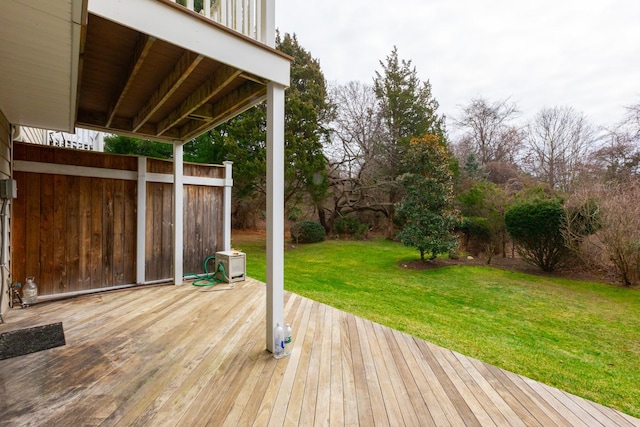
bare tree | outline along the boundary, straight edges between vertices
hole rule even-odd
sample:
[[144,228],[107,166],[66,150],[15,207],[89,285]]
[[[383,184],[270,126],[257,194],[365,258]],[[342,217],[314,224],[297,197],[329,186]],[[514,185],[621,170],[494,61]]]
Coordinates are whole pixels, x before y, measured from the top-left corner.
[[333,85],[330,90],[331,101],[336,107],[336,115],[332,124],[333,138],[331,147],[327,147],[326,151],[332,164],[346,177],[352,178],[361,175],[369,163],[374,160],[379,141],[382,124],[377,105],[376,96],[372,85],[368,85],[357,81],[353,81],[343,85]]
[[430,83],[421,81],[410,61],[401,60],[395,47],[385,61],[379,61],[383,71],[376,72],[372,86],[356,82],[334,87],[332,93],[332,103],[336,105],[337,113],[333,123],[333,137],[331,146],[325,147],[327,155],[331,159],[329,176],[333,198],[332,203],[325,204],[319,211],[320,220],[328,231],[337,216],[351,212],[373,211],[386,217],[388,237],[393,237],[395,233],[394,224],[395,205],[402,199],[403,190],[397,178],[402,174],[401,161],[412,137],[422,137],[428,134],[437,136],[442,144],[446,146],[446,134],[443,116],[437,114],[438,103],[432,96]]
[[638,140],[640,139],[640,102],[635,104],[627,107],[627,114],[623,122],[623,126],[626,126],[628,132],[633,139]]
[[565,204],[567,221],[565,233],[565,239],[580,258],[588,265],[600,270],[614,273],[625,285],[635,285],[640,283],[640,183],[637,179],[624,183],[602,183],[582,188],[574,193]]
[[[467,150],[471,150],[482,166],[492,162],[514,163],[518,151],[522,143],[522,135],[518,127],[510,123],[519,116],[519,112],[515,104],[510,103],[508,99],[491,103],[483,98],[474,98],[467,106],[461,107],[462,112],[460,116],[454,120],[454,125],[464,132],[459,143],[465,146]],[[467,158],[467,154],[460,158]]]
[[590,173],[599,181],[604,177],[605,181],[614,181],[623,182],[632,179],[640,174],[640,103],[627,107],[627,112],[623,119],[612,129],[605,129],[601,139],[602,143],[600,147],[591,154],[590,163]]
[[567,192],[572,187],[587,161],[587,157],[594,139],[595,133],[585,116],[570,107],[543,108],[528,126],[526,140],[527,145],[523,165],[533,176],[546,183],[552,188]]
[[374,180],[380,167],[380,158],[383,124],[373,86],[355,81],[342,85],[333,85],[330,90],[331,103],[337,107],[335,117],[331,125],[332,131],[331,144],[324,148],[329,160],[328,178],[330,183],[330,196],[323,207],[318,211],[320,221],[328,232],[332,229],[334,221],[339,217],[350,213],[368,210],[387,215],[384,205],[384,193],[377,188],[382,184]]
[[605,180],[625,181],[636,175],[640,174],[640,140],[633,137],[632,133],[621,127],[619,127],[614,130],[609,132],[604,139],[604,143],[598,150],[594,151],[591,157],[594,174],[600,176],[604,176]]

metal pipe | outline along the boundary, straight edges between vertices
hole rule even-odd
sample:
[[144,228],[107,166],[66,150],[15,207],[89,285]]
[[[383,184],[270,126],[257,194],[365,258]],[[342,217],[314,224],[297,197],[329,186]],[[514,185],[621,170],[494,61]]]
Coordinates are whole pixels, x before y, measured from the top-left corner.
[[159,279],[161,280],[148,281],[143,283],[142,285],[133,283],[133,284],[120,285],[114,286],[95,289],[82,290],[63,293],[46,295],[42,296],[38,296],[38,302],[50,301],[53,300],[85,295],[92,294],[109,291],[125,289],[142,286],[149,285],[153,285],[165,283],[169,283],[173,282],[173,279]]

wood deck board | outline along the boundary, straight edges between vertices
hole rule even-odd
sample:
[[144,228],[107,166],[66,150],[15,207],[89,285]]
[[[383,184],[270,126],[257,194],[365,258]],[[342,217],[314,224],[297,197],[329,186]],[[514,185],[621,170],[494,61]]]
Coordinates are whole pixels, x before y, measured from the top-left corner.
[[310,426],[314,424],[315,420],[320,364],[320,359],[322,356],[322,333],[324,328],[323,321],[326,310],[326,306],[319,306],[316,314],[315,327],[309,329],[313,329],[313,339],[310,350],[310,356],[308,368],[306,373],[303,372],[302,375],[306,375],[305,385],[303,394],[302,407],[299,422],[300,425]]
[[0,424],[4,426],[38,425],[53,426],[80,425],[230,425],[290,426],[297,425],[451,425],[640,426],[640,420],[583,399],[310,300],[286,292],[284,316],[293,326],[293,355],[277,361],[264,349],[265,285],[249,279],[228,291],[204,291],[188,285],[133,289],[52,302],[10,312],[0,332],[62,320],[68,345],[0,362]]
[[293,324],[297,331],[293,331],[293,349],[290,363],[295,366],[295,372],[292,378],[288,378],[291,383],[291,388],[286,387],[290,394],[282,393],[282,399],[286,401],[282,405],[286,404],[286,411],[283,422],[284,426],[297,426],[300,417],[305,384],[304,377],[309,364],[310,349],[313,341],[313,335],[310,336],[303,331],[309,332],[309,328],[312,311],[314,307],[310,300],[304,299],[300,308],[304,310],[301,322]]

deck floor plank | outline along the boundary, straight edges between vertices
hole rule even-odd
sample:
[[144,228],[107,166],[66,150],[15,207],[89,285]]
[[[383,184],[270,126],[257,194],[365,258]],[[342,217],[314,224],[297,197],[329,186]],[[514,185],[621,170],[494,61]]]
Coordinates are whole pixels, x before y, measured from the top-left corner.
[[287,409],[284,419],[284,426],[298,426],[302,411],[307,372],[309,367],[311,355],[311,351],[314,341],[316,318],[319,306],[311,301],[306,299],[304,315],[302,322],[296,326],[294,333],[295,339],[293,353],[292,357],[298,362],[291,390],[291,394],[288,396]]
[[366,386],[370,400],[369,402],[373,421],[376,426],[390,426],[390,421],[386,409],[382,389],[376,368],[375,357],[371,348],[374,344],[374,337],[367,333],[366,328],[370,323],[360,318],[356,318],[356,324],[358,328],[358,334],[360,338],[361,354],[363,358],[363,374],[366,379]]
[[67,345],[0,362],[0,426],[42,425],[47,426],[182,425],[272,426],[321,425],[373,426],[432,425],[470,426],[491,425],[536,426],[640,426],[640,420],[542,384],[294,294],[285,293],[284,313],[294,329],[292,355],[276,361],[265,349],[266,285],[250,279],[227,291],[205,291],[189,286],[158,286],[109,292],[42,304],[9,312],[0,332],[63,321]]
[[322,341],[318,367],[318,380],[314,420],[314,426],[329,426],[331,405],[331,353],[332,347],[331,343],[332,335],[333,310],[327,307],[321,320],[323,325],[321,339]]
[[357,426],[359,423],[359,412],[358,407],[355,371],[352,352],[354,343],[350,334],[349,315],[343,312],[339,312],[340,322],[340,341],[341,339],[340,351],[342,375],[344,422],[344,426]]
[[426,402],[418,384],[421,377],[424,379],[415,365],[415,374],[410,365],[415,360],[406,346],[406,342],[400,332],[387,328],[381,327],[380,329],[388,342],[393,343],[389,348],[395,362],[400,378],[401,378],[414,411],[419,425],[424,426],[435,426],[435,424]]
[[494,375],[490,369],[490,366],[481,361],[469,358],[468,360],[473,364],[480,374],[489,384],[505,401],[515,414],[513,419],[521,420],[524,425],[534,427],[532,426],[542,427],[554,424],[543,412],[539,411],[530,404],[528,406],[522,403],[527,397],[506,378],[502,381]]
[[318,309],[315,313],[315,323],[313,339],[313,343],[310,350],[310,357],[306,375],[305,387],[303,392],[302,409],[299,421],[300,425],[310,426],[314,425],[315,419],[319,378],[320,360],[322,356],[322,346],[323,342],[322,338],[324,327],[324,317],[327,307],[318,305]]
[[340,311],[333,310],[331,330],[330,365],[330,386],[329,390],[330,408],[329,425],[345,425],[345,419],[344,396],[342,357],[341,345],[342,346]]
[[358,419],[360,424],[370,426],[374,424],[372,406],[368,386],[362,350],[360,335],[355,317],[349,315],[347,319],[348,333],[348,339],[350,340],[351,352],[351,361],[353,368],[354,384],[356,396],[356,403],[358,411]]
[[434,355],[434,351],[439,353],[440,349],[434,347],[423,341],[417,340],[416,341],[427,364],[434,374],[433,380],[435,384],[439,384],[442,388],[445,395],[451,402],[463,424],[469,426],[481,427],[481,424],[462,394],[461,394],[453,380],[441,365]]
[[402,354],[397,351],[397,345],[393,337],[384,333],[386,328],[376,323],[372,323],[373,331],[376,335],[381,353],[380,361],[380,365],[384,364],[386,370],[385,377],[392,379],[389,383],[392,394],[395,398],[397,403],[397,410],[405,425],[412,426],[417,426],[421,425],[420,418],[416,412],[413,399],[405,383],[401,376],[397,365],[402,361]]

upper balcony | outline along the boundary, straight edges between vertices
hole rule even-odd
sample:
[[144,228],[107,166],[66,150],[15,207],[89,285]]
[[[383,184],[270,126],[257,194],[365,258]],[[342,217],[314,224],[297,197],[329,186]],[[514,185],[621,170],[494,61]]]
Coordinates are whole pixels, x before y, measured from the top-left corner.
[[64,131],[77,127],[168,142],[188,141],[265,99],[267,84],[273,82],[285,87],[289,85],[290,58],[275,49],[274,0],[177,0],[69,0],[64,2],[0,2],[0,108],[12,124]]
[[269,21],[269,14],[272,13],[274,0],[171,0],[182,5],[212,20],[236,31],[259,42],[270,45],[268,38],[268,33],[275,30],[272,22]]

